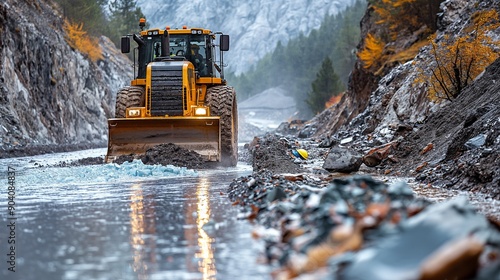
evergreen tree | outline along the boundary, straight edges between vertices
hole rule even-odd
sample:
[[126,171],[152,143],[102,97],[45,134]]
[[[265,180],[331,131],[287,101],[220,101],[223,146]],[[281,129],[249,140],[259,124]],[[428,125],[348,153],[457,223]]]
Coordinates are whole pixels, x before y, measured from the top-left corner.
[[301,118],[306,118],[311,116],[307,102],[309,92],[317,72],[321,67],[323,60],[328,56],[334,63],[334,69],[343,83],[347,84],[349,75],[356,59],[355,50],[359,41],[360,33],[359,23],[366,9],[366,0],[359,0],[352,6],[348,7],[342,13],[335,15],[326,15],[319,29],[313,30],[307,35],[301,34],[296,38],[289,40],[286,45],[279,42],[274,51],[266,55],[255,64],[252,69],[239,75],[225,74],[228,80],[236,89],[240,97],[240,101],[273,87],[284,87],[300,106]]
[[324,110],[326,102],[333,96],[337,95],[343,91],[344,87],[342,83],[337,75],[334,71],[333,65],[331,60],[327,57],[322,63],[320,71],[317,73],[316,78],[311,85],[312,91],[308,93],[308,98],[306,101],[310,108],[312,112],[316,114]]
[[359,18],[351,12],[352,13],[345,13],[342,17],[342,22],[337,34],[333,50],[330,56],[335,63],[335,69],[342,81],[347,85],[349,75],[356,60],[356,46],[359,42],[360,38]]
[[103,8],[106,4],[107,0],[55,0],[60,6],[62,10],[64,17],[74,24],[83,24],[83,29],[91,35],[96,36],[102,35],[107,33],[108,22],[105,14]]
[[135,33],[139,32],[139,22],[140,18],[146,18],[139,7],[137,7],[137,0],[114,0],[109,3],[110,15],[110,26],[112,31],[110,35],[110,39],[115,43],[115,45],[119,46],[121,36],[128,34]]

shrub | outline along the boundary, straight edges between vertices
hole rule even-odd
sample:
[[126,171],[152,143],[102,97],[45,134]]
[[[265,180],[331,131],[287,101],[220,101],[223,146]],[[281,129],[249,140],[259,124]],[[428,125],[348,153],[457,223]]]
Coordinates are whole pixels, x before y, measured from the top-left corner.
[[433,66],[427,74],[422,68],[415,82],[420,83],[426,83],[429,87],[429,91],[428,95],[431,100],[438,102],[445,100],[451,100],[457,97],[463,90],[468,85],[490,64],[496,59],[499,55],[496,49],[499,45],[498,41],[494,41],[488,34],[490,32],[500,27],[498,20],[498,14],[495,10],[477,12],[473,15],[471,23],[466,30],[468,34],[457,38],[447,35],[437,40],[435,34],[429,38],[432,47],[431,52]]

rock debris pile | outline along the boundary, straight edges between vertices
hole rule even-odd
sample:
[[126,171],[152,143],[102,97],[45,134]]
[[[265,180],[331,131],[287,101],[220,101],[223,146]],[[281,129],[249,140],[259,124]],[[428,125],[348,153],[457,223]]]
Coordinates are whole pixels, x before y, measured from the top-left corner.
[[56,164],[55,166],[60,167],[65,167],[80,166],[99,165],[103,164],[104,162],[104,158],[102,157],[86,157],[88,158],[84,158],[73,161],[68,162],[66,161],[62,161]]
[[246,148],[250,154],[249,160],[253,167],[254,172],[264,169],[275,172],[286,173],[295,173],[303,171],[303,168],[299,165],[300,161],[295,161],[289,154],[293,148],[297,148],[299,145],[293,141],[281,136],[277,134],[267,134],[261,137],[255,137],[254,139]]
[[356,176],[348,178],[339,178],[298,175],[277,175],[265,170],[250,176],[235,179],[229,187],[228,194],[234,205],[239,205],[242,209],[241,217],[257,222],[253,236],[265,240],[265,257],[268,263],[279,266],[273,273],[275,279],[290,279],[299,276],[309,276],[315,279],[399,279],[497,279],[500,274],[500,228],[478,213],[462,197],[440,204],[432,204],[425,200],[415,197],[406,183],[398,182],[389,185],[366,176]]
[[144,164],[150,165],[154,165],[158,164],[166,166],[167,165],[172,165],[181,167],[185,167],[189,169],[201,169],[214,167],[214,164],[209,162],[205,162],[201,155],[193,151],[181,147],[171,143],[154,146],[153,148],[147,150],[145,154],[137,157],[132,155],[126,155],[118,157],[115,161],[115,163],[120,164],[124,162],[132,162],[135,158],[139,158]]

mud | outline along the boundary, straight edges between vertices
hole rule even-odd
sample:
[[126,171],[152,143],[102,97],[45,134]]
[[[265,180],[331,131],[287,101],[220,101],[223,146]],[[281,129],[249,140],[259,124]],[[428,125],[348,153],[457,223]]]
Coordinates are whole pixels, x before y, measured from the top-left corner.
[[116,159],[114,163],[120,164],[126,161],[129,162],[136,158],[140,159],[144,164],[153,165],[159,164],[160,165],[172,165],[180,167],[185,167],[189,169],[204,169],[216,167],[218,163],[210,162],[205,162],[201,155],[193,151],[181,147],[171,143],[158,145],[146,151],[145,155],[136,156],[130,155],[121,156]]
[[56,164],[55,166],[58,167],[69,167],[87,165],[99,165],[104,163],[104,158],[102,157],[87,157],[89,158],[84,158],[74,161],[66,162],[68,161],[62,161]]
[[[143,155],[124,155],[117,158],[113,163],[122,164],[125,162],[131,162],[135,159],[140,159],[144,164],[153,165],[173,165],[179,167],[185,167],[189,169],[208,169],[217,167],[219,163],[215,162],[205,162],[201,156],[195,152],[181,147],[171,143],[167,144],[158,145],[150,149]],[[57,167],[67,167],[87,165],[97,165],[105,163],[103,157],[90,157],[72,161],[61,161],[51,166]],[[30,151],[36,151],[36,149],[32,150],[28,149],[26,153],[19,153],[23,156],[31,156]],[[65,152],[64,148],[60,149],[56,149],[57,152]],[[43,167],[45,165],[39,165],[39,167]]]

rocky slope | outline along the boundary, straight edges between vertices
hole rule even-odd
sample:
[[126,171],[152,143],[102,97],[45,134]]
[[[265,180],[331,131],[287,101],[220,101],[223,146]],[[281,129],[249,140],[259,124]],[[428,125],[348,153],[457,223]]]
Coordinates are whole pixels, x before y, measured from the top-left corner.
[[492,198],[500,199],[500,85],[498,79],[500,75],[500,59],[497,60],[487,68],[484,74],[465,90],[456,100],[429,116],[426,120],[424,125],[404,138],[396,151],[398,156],[404,164],[398,164],[390,163],[386,168],[400,169],[407,174],[411,174],[421,181],[466,190],[479,191],[489,194]]
[[169,1],[165,0],[159,1],[139,0],[138,4],[152,27],[163,27],[167,25],[180,28],[184,25],[209,28],[214,31],[220,31],[231,36],[231,50],[227,53],[225,61],[229,66],[227,70],[238,74],[247,70],[261,58],[276,47],[277,42],[281,41],[283,45],[291,38],[297,37],[300,33],[307,34],[312,30],[320,26],[325,14],[333,15],[343,10],[347,5],[352,5],[356,0],[277,0],[273,1],[259,0],[253,1],[237,0],[233,1],[225,0],[208,1],[204,0],[184,1]]
[[119,52],[107,38],[100,38],[99,42],[105,59],[94,63],[77,50],[71,48],[65,40],[63,28],[64,19],[50,0],[31,1],[25,0],[4,0],[0,4],[0,102],[0,146],[3,150],[28,145],[51,144],[70,144],[79,143],[104,144],[107,139],[107,127],[106,120],[114,110],[114,96],[118,88],[126,85],[131,77],[131,62]]
[[[498,188],[500,173],[499,155],[500,141],[498,134],[500,119],[497,78],[500,74],[499,61],[495,62],[479,77],[454,101],[437,104],[430,102],[426,96],[426,89],[413,83],[417,75],[417,68],[428,69],[430,48],[427,46],[422,48],[415,58],[384,69],[384,75],[377,76],[365,69],[358,62],[352,74],[349,90],[340,103],[326,110],[315,118],[299,134],[303,136],[312,136],[324,146],[349,148],[366,155],[372,149],[391,143],[391,147],[380,151],[381,158],[368,171],[395,175],[416,176],[420,181],[456,188],[471,190],[482,190],[498,199],[500,195]],[[499,12],[500,2],[495,0],[479,1],[448,0],[441,4],[441,12],[438,22],[438,36],[445,34],[463,35],[467,24],[474,13],[480,9],[495,9]],[[362,22],[362,34],[376,31],[373,22],[373,11],[369,9]],[[499,29],[491,36],[498,36]]]
[[[414,59],[389,66],[378,76],[357,64],[352,74],[349,90],[339,104],[326,110],[296,132],[293,123],[280,126],[275,135],[269,134],[255,139],[248,146],[255,173],[235,180],[228,189],[229,197],[245,211],[246,217],[259,227],[252,234],[264,241],[267,261],[280,267],[272,274],[278,279],[500,279],[499,242],[488,250],[469,238],[482,231],[476,222],[482,223],[491,233],[486,236],[498,238],[499,229],[498,202],[500,195],[500,58],[493,63],[452,102],[434,104],[427,99],[425,88],[413,85],[417,66],[424,68],[429,65],[429,47],[423,47]],[[462,35],[467,22],[478,9],[500,9],[500,1],[473,1],[449,0],[442,3],[438,35],[447,34]],[[439,194],[433,192],[441,187],[466,190],[470,201],[486,197],[488,221],[476,213],[478,209],[469,204],[465,196],[453,199],[447,195],[444,203],[419,202],[413,194],[424,193],[434,201]],[[360,174],[384,174],[388,180],[407,178],[409,182],[414,178],[423,183],[411,187],[401,182],[382,187],[381,183]],[[310,157],[305,161],[285,157],[290,150],[298,147],[307,149]],[[370,9],[362,22],[363,34],[376,31]],[[477,257],[470,258],[472,250],[464,254],[460,253],[463,244],[469,249],[478,245]],[[480,252],[489,252],[492,262],[486,265]],[[372,224],[364,229],[364,221],[382,221],[380,226]],[[407,206],[402,215],[393,215]],[[483,244],[494,244],[493,238]],[[374,200],[367,195],[374,193]],[[492,36],[500,34],[497,29]],[[391,194],[383,198],[386,191]],[[350,230],[344,231],[346,224]],[[403,199],[396,202],[398,196]]]

